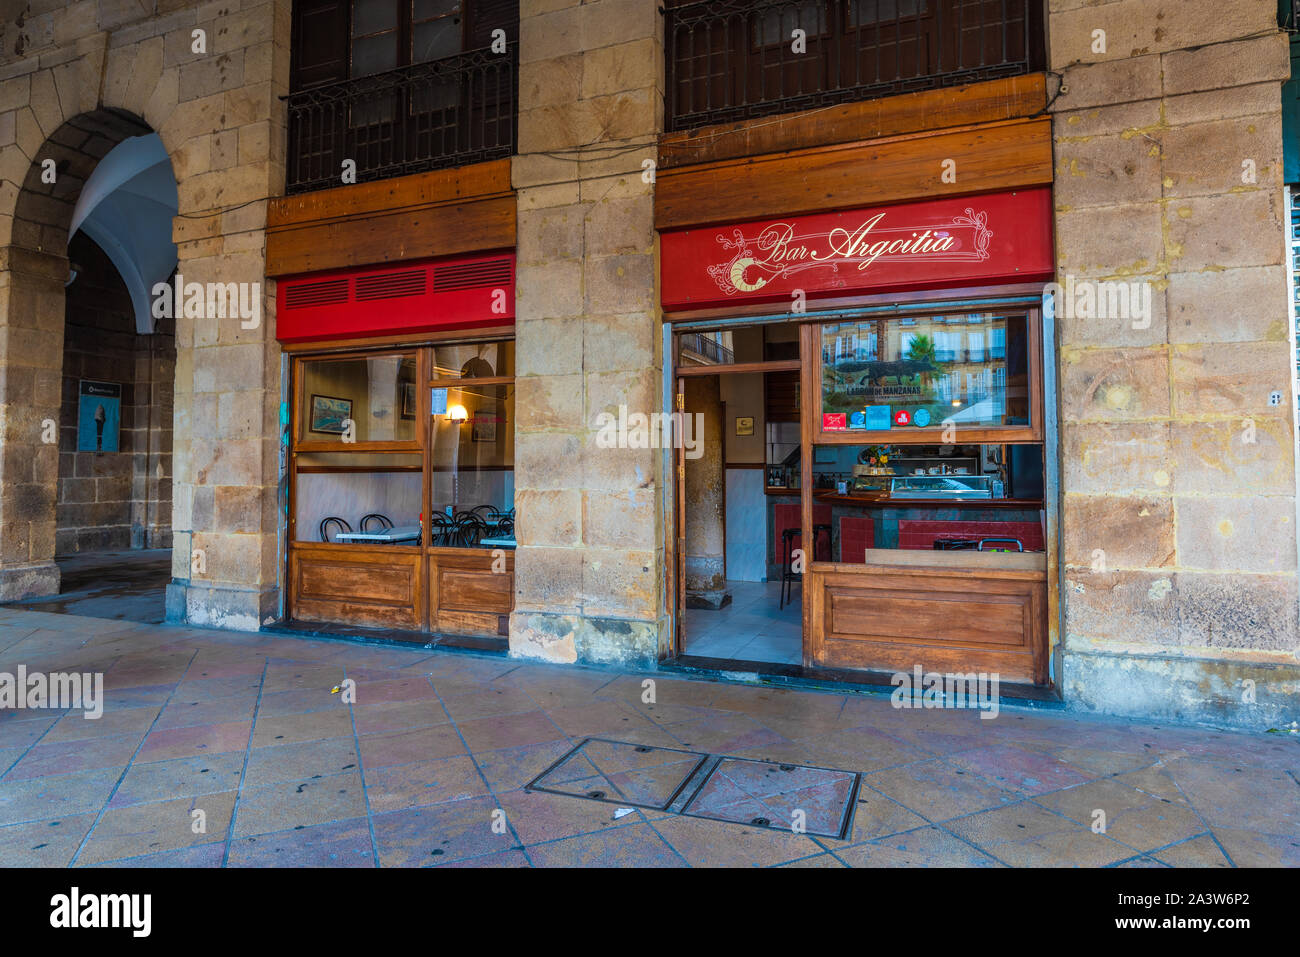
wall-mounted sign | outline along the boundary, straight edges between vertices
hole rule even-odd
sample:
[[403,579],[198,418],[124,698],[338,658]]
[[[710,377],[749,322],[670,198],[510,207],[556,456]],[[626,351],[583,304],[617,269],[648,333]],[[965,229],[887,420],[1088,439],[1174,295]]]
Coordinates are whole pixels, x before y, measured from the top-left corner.
[[736,436],[752,436],[754,433],[754,421],[753,417],[736,417]]
[[81,380],[79,387],[78,426],[78,451],[89,451],[98,453],[119,451],[119,436],[121,416],[121,384],[115,383]]
[[812,298],[913,289],[1049,279],[1053,275],[1051,189],[1042,187],[1011,192],[929,201],[664,233],[661,245],[663,304],[667,310],[790,300],[797,289]]

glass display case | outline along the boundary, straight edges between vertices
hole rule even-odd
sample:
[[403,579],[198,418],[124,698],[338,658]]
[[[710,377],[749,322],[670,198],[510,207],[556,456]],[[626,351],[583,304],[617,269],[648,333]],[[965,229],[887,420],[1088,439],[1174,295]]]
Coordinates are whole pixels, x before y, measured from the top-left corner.
[[895,499],[946,499],[959,501],[1003,498],[1002,482],[995,476],[979,475],[912,475],[894,477],[890,482],[890,498]]

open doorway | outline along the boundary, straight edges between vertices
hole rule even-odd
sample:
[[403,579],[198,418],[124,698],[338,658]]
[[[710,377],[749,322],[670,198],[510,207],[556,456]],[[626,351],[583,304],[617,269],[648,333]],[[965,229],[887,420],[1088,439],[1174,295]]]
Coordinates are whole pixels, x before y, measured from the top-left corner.
[[797,327],[783,323],[679,334],[676,348],[679,406],[692,420],[696,446],[679,451],[678,495],[680,598],[678,655],[715,661],[798,666],[802,663],[802,570],[804,563],[800,503],[799,341]]

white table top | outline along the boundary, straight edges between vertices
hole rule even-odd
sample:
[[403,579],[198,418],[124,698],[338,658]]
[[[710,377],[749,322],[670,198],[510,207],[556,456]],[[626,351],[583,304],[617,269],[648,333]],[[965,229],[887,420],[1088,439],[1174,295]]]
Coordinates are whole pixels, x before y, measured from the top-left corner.
[[419,540],[421,535],[421,529],[418,525],[401,526],[370,532],[343,532],[336,535],[336,541],[360,542],[377,542],[386,543]]

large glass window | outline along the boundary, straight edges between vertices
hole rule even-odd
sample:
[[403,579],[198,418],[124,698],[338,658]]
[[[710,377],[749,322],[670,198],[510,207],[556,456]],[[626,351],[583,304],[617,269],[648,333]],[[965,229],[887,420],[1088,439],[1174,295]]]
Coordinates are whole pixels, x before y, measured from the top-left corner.
[[882,432],[904,431],[925,442],[922,430],[1033,429],[1031,374],[1033,347],[1030,322],[1024,313],[967,313],[823,324],[821,338],[822,400],[821,433]]
[[416,359],[412,352],[364,357],[335,358],[303,361],[300,365],[299,441],[311,443],[337,443],[341,444],[411,442],[416,441]]
[[953,444],[943,445],[848,445],[816,446],[813,465],[814,501],[831,509],[829,527],[832,561],[863,564],[870,549],[1036,553],[1044,551],[1042,451],[1037,444]]
[[294,539],[299,541],[353,544],[418,545],[420,541],[422,471],[420,454],[348,453],[303,453],[297,456],[294,507]]
[[420,546],[493,549],[514,547],[514,344],[511,339],[435,345],[416,350],[295,359],[293,540],[344,546]]
[[431,445],[431,513],[435,516],[434,545],[465,547],[514,547],[514,384],[470,385],[461,381],[432,386]]

